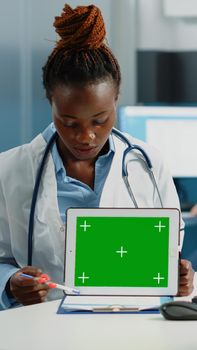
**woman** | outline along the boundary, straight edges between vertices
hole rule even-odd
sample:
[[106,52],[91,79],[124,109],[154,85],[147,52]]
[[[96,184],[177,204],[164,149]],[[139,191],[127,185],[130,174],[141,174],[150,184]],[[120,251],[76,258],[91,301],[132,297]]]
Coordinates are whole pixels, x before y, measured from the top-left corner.
[[[95,5],[79,7],[73,10],[66,4],[61,15],[55,18],[54,26],[60,38],[43,69],[43,81],[46,94],[52,108],[53,123],[30,143],[1,154],[0,159],[0,270],[1,304],[4,309],[19,304],[27,305],[61,297],[60,293],[55,290],[49,292],[50,287],[36,280],[26,278],[20,274],[24,273],[39,277],[44,272],[49,274],[52,280],[62,284],[64,276],[64,224],[66,220],[65,211],[68,207],[105,207],[109,206],[120,207],[134,207],[122,178],[122,157],[126,144],[111,133],[115,121],[117,100],[119,93],[121,77],[118,62],[105,42],[105,26],[99,9]],[[161,203],[143,161],[139,161],[139,152],[131,152],[128,156],[128,172],[138,207],[160,207]],[[139,141],[130,138],[131,142],[142,146],[148,154],[151,160],[164,207],[179,207],[179,202],[170,176],[156,151]],[[57,137],[52,147],[44,168],[35,210],[32,266],[27,266],[27,256],[28,226],[31,201],[37,170],[47,143],[56,130]],[[193,290],[193,271],[188,261],[181,261],[179,295],[187,295]]]

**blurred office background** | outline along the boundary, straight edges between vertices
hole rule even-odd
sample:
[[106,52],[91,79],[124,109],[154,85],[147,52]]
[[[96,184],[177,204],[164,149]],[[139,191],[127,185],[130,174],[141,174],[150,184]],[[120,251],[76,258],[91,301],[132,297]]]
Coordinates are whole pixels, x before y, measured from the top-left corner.
[[[0,104],[1,108],[0,127],[0,151],[2,151],[28,141],[45,127],[50,122],[51,118],[50,106],[45,98],[44,91],[42,87],[42,67],[45,63],[47,57],[53,48],[56,36],[53,26],[54,16],[60,14],[65,3],[65,0],[0,0],[0,73]],[[136,47],[136,5],[134,0],[108,0],[88,1],[82,0],[78,1],[74,0],[68,0],[67,3],[74,7],[80,5],[95,3],[101,8],[106,23],[107,37],[110,45],[119,58],[123,74],[123,82],[120,100],[120,104],[133,104],[136,100],[135,75],[136,71],[135,59]]]
[[[70,0],[66,1],[72,6],[95,3],[101,8],[105,19],[109,44],[119,60],[123,76],[121,93],[119,101],[120,105],[151,104],[195,104],[197,100],[197,4],[196,0],[112,0],[84,1]],[[16,0],[0,0],[0,88],[0,103],[1,107],[0,130],[0,151],[27,142],[47,125],[51,119],[50,108],[46,100],[42,86],[42,67],[53,47],[56,37],[53,26],[54,16],[60,14],[66,0]]]
[[[66,2],[73,6],[95,3],[101,8],[105,19],[109,44],[119,60],[121,66],[123,78],[121,93],[119,103],[123,105],[133,105],[137,103],[197,103],[197,91],[196,87],[197,81],[197,4],[195,0],[110,0],[84,1],[69,0]],[[0,28],[0,95],[1,115],[0,122],[0,151],[28,141],[36,134],[44,128],[50,120],[50,108],[46,100],[42,86],[42,67],[49,53],[53,48],[56,37],[52,24],[55,16],[59,14],[64,6],[65,0],[16,0],[0,0],[1,15]]]
[[[157,107],[158,119],[163,123],[163,107],[193,108],[192,112],[185,110],[184,120],[191,120],[190,129],[197,132],[197,0],[96,0],[89,1],[81,0],[66,0],[71,6],[84,5],[93,3],[99,6],[102,11],[106,25],[108,42],[119,61],[122,73],[122,85],[119,103],[120,109],[124,114],[127,106],[146,106],[146,108]],[[42,86],[42,67],[54,46],[56,36],[53,26],[54,17],[60,13],[66,1],[62,0],[0,0],[0,112],[0,152],[29,141],[46,127],[51,120],[51,111]],[[181,157],[182,167],[180,174],[176,173],[175,180],[176,184],[179,188],[179,195],[184,197],[183,210],[185,203],[190,206],[197,201],[197,163],[195,169],[197,143],[197,139],[189,132],[182,134],[183,142],[179,140],[180,144],[188,145],[189,151],[185,151],[186,155],[191,153],[191,168],[187,160]],[[128,132],[133,131],[131,122],[134,110],[130,109],[129,123],[125,125]],[[170,116],[172,122],[177,118],[180,110],[176,110],[174,116]],[[148,117],[143,115],[143,111],[135,115],[142,114],[144,124],[140,128],[147,123]],[[183,126],[181,132],[189,128]],[[195,226],[195,237],[197,237],[197,230]],[[179,142],[174,139],[174,144]],[[184,255],[188,254],[188,249]]]

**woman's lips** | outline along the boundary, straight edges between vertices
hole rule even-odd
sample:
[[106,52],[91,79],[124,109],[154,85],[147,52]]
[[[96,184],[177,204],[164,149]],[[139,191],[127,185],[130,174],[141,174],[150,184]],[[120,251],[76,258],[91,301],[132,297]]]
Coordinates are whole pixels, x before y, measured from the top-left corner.
[[98,146],[92,146],[90,147],[79,147],[75,148],[75,152],[83,154],[88,154],[96,151],[97,147]]

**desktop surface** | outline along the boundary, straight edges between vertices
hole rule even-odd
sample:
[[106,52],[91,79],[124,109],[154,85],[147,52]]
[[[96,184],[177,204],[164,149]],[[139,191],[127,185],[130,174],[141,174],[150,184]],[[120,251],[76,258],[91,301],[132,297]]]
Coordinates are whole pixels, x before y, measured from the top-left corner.
[[160,150],[162,156],[169,165],[173,177],[196,177],[197,171],[197,162],[193,161],[196,159],[197,140],[196,136],[197,132],[197,107],[180,107],[158,106],[120,106],[118,112],[118,127],[121,131],[126,132],[137,138],[150,144]]
[[77,314],[57,315],[56,313],[60,300],[0,312],[0,327],[1,331],[0,342],[0,349],[5,350],[25,350],[46,349],[50,350],[55,349],[59,350],[62,349],[74,350],[78,349],[95,350],[118,350],[122,349],[127,350],[133,349],[138,350],[196,350],[197,346],[196,329],[197,321],[168,321],[163,318],[161,314],[85,314],[81,315]]
[[189,211],[193,205],[197,203],[197,162],[195,161],[196,157],[197,141],[196,135],[197,131],[197,107],[181,107],[159,106],[120,106],[118,110],[118,128],[122,131],[127,133],[157,148],[160,152],[161,157],[165,160],[168,165],[174,181],[179,197],[182,211]]

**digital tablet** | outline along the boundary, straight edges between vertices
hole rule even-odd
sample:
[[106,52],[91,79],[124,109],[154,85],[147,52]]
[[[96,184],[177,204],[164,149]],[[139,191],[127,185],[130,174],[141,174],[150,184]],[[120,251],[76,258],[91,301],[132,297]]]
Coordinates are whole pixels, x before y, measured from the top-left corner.
[[166,295],[176,295],[178,290],[178,284],[179,252],[178,247],[179,241],[180,213],[178,209],[147,209],[119,208],[69,208],[67,212],[65,259],[65,284],[72,288],[79,289],[81,295],[155,295],[159,296]]

